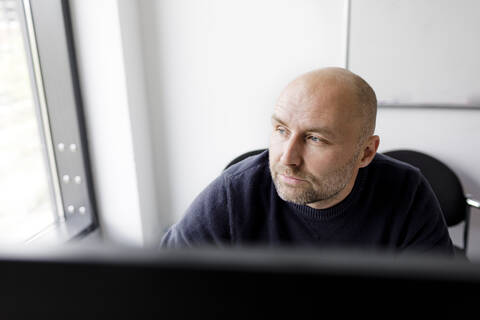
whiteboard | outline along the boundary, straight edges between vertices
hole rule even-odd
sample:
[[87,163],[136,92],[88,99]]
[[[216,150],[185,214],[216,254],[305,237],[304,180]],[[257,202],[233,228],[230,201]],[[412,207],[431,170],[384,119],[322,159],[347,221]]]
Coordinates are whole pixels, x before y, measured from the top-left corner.
[[380,105],[437,106],[479,108],[480,104],[480,1],[476,0],[350,0],[350,21],[348,53],[348,68],[363,77],[375,90]]

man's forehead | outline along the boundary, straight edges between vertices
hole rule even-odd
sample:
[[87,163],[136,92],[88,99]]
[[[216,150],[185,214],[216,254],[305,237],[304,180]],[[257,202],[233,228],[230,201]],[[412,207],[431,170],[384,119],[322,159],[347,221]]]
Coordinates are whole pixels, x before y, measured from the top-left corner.
[[280,95],[274,108],[285,113],[299,113],[306,114],[310,117],[317,115],[325,116],[325,114],[335,117],[349,118],[354,115],[359,115],[358,101],[356,92],[351,86],[342,82],[324,82],[315,86],[308,86],[302,81],[297,81],[285,89]]
[[274,107],[273,113],[278,115],[280,117],[306,120],[318,118],[323,118],[348,117],[351,112],[351,103],[342,97],[338,98],[329,94],[318,93],[316,94],[307,94],[300,96],[287,95],[279,97]]
[[315,106],[320,104],[341,106],[346,104],[350,105],[357,100],[357,90],[347,81],[341,81],[329,79],[324,80],[313,81],[303,80],[297,80],[288,85],[281,93],[277,100],[277,104],[295,108],[300,108],[304,106]]
[[[279,96],[273,111],[274,115],[285,123],[302,129],[306,127],[327,127],[340,136],[347,134],[355,128],[359,130],[365,125],[366,114],[365,103],[359,96],[361,91],[358,86],[357,76],[349,71],[338,68],[327,68],[308,73],[301,76],[289,83]],[[374,92],[372,101],[375,101]]]

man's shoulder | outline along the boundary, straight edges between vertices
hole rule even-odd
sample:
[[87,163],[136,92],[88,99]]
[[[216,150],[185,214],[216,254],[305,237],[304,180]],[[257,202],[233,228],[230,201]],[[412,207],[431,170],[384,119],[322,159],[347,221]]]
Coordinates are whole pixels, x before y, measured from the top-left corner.
[[268,149],[258,154],[251,156],[231,166],[224,171],[223,174],[224,177],[230,180],[246,179],[250,179],[256,176],[260,175],[264,176],[267,172],[269,160],[268,159]]
[[395,189],[394,185],[407,187],[409,189],[413,190],[426,179],[418,168],[407,163],[393,158],[383,154],[377,153],[374,159],[367,168],[369,183],[381,188]]
[[370,166],[371,167],[378,170],[390,172],[398,174],[405,174],[420,175],[420,170],[416,167],[410,164],[396,159],[381,153],[377,153],[374,158]]

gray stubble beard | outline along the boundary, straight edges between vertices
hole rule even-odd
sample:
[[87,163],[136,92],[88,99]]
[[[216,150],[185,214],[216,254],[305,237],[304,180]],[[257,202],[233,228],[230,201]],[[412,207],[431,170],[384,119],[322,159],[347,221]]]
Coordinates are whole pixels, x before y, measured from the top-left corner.
[[[338,195],[343,190],[344,190],[353,175],[355,164],[359,156],[359,152],[356,152],[355,156],[343,166],[337,169],[319,180],[309,175],[305,177],[309,185],[306,189],[295,195],[290,195],[287,189],[296,189],[297,187],[284,185],[278,178],[278,171],[274,170],[270,165],[271,176],[277,193],[282,200],[301,205],[306,205],[308,204],[331,199]],[[296,175],[296,172],[288,168],[287,171],[288,174]],[[314,184],[320,187],[318,188],[314,188]]]

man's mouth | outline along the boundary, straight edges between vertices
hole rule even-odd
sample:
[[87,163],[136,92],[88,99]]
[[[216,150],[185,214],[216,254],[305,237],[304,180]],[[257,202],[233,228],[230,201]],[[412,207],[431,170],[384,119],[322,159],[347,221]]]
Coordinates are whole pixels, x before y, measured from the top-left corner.
[[279,174],[281,181],[287,183],[287,184],[296,185],[307,182],[306,181],[306,180],[293,176],[283,174]]

